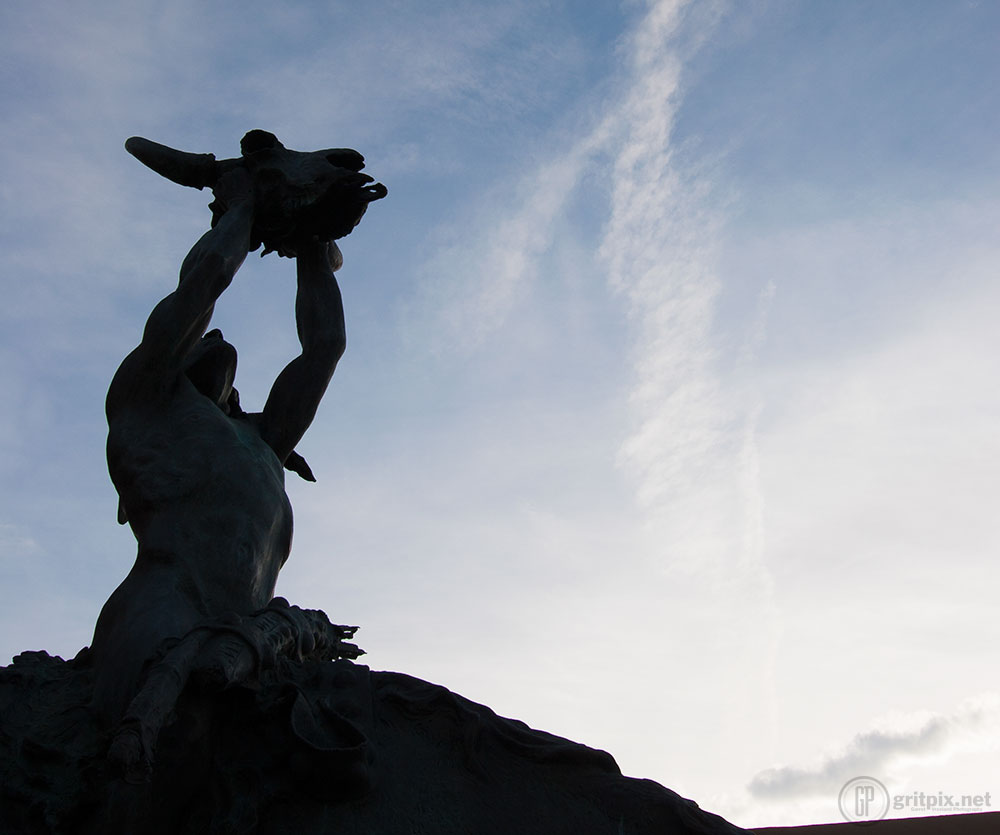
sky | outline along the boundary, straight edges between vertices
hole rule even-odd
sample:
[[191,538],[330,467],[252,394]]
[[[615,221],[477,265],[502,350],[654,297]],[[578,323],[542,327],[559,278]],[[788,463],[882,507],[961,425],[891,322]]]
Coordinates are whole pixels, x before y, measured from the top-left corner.
[[[428,679],[527,724],[613,753],[625,775],[651,778],[744,827],[837,821],[840,788],[859,775],[880,779],[893,797],[990,794],[1000,809],[999,521],[1000,391],[996,388],[1000,301],[999,5],[991,2],[634,0],[620,2],[218,2],[115,0],[86,5],[55,0],[0,9],[0,392],[0,663],[29,648],[69,657],[88,644],[102,604],[132,566],[136,542],[115,520],[117,503],[104,461],[106,385],[208,221],[210,195],[162,180],[123,151],[129,135],[230,158],[247,129],[270,129],[290,148],[357,147],[390,193],[341,244],[349,347],[301,451],[319,482],[288,477],[297,533],[276,593],[360,628],[368,665]],[[214,322],[241,353],[237,382],[245,409],[260,408],[277,373],[296,353],[293,263],[251,255],[218,306]],[[907,799],[890,817],[927,814]]]

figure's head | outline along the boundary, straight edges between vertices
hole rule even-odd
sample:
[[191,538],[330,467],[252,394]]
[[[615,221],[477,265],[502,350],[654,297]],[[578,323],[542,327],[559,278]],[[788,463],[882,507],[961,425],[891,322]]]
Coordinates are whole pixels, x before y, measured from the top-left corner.
[[185,370],[187,377],[199,392],[213,401],[224,411],[228,411],[228,405],[234,382],[237,362],[236,348],[224,340],[221,330],[215,329],[204,335],[197,345],[190,352]]

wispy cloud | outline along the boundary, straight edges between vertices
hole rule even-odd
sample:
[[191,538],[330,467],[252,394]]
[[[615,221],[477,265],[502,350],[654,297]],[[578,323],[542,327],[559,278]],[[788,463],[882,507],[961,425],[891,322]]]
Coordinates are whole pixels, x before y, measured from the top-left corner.
[[698,564],[734,558],[740,544],[719,538],[732,527],[729,516],[734,500],[729,476],[738,466],[745,409],[720,382],[717,340],[713,329],[721,283],[716,265],[718,230],[723,216],[713,203],[711,179],[680,164],[671,136],[682,95],[683,54],[678,41],[687,8],[682,2],[653,3],[628,44],[628,89],[620,107],[612,114],[614,159],[610,217],[599,252],[608,265],[610,286],[627,300],[634,334],[633,351],[634,380],[630,400],[633,428],[621,448],[621,462],[637,479],[639,501],[676,551],[676,560]]
[[513,196],[505,199],[501,211],[494,205],[470,229],[467,225],[463,240],[442,246],[421,269],[422,279],[416,303],[423,309],[423,315],[436,319],[436,348],[467,351],[480,345],[505,323],[516,305],[539,275],[539,260],[553,245],[553,232],[588,163],[589,141],[583,141],[558,158],[541,163],[513,189]]
[[786,766],[767,769],[756,774],[747,786],[750,794],[758,799],[778,800],[815,796],[834,796],[846,781],[861,775],[884,775],[893,767],[904,762],[934,755],[946,756],[956,751],[970,748],[982,750],[1000,745],[1000,696],[992,694],[964,703],[950,714],[917,714],[888,719],[872,729],[859,733],[840,751],[815,765],[806,767]]

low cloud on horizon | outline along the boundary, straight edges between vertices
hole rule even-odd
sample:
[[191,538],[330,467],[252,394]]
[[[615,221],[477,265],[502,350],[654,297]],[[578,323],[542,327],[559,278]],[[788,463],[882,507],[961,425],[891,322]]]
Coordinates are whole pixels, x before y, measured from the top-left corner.
[[787,800],[820,796],[833,797],[847,781],[862,775],[884,775],[889,770],[906,762],[934,756],[947,756],[962,750],[981,750],[1000,744],[1000,694],[989,694],[963,703],[951,714],[914,714],[884,721],[877,727],[859,733],[839,752],[810,767],[784,766],[766,769],[757,773],[746,787],[754,798],[762,800]]

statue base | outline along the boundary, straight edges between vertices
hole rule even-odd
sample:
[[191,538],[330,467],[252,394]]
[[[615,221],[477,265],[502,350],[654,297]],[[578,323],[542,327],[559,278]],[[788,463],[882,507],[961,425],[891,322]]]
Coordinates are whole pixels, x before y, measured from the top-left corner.
[[148,780],[129,782],[106,757],[114,729],[101,727],[89,705],[92,688],[88,649],[69,662],[42,652],[24,652],[0,672],[0,828],[9,833],[260,833],[406,833],[506,835],[513,833],[567,833],[736,835],[741,830],[653,781],[625,778],[610,755],[506,719],[441,687],[398,673],[377,672],[347,660],[320,662],[284,661],[253,684],[216,691],[191,682],[161,734]]

